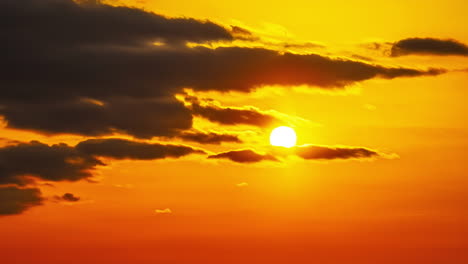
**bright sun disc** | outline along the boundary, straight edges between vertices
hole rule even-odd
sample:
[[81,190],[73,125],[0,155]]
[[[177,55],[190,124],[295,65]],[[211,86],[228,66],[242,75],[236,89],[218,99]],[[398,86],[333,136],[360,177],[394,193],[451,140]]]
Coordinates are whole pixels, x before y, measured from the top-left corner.
[[276,128],[271,132],[270,137],[270,144],[274,146],[278,146],[290,148],[296,145],[297,137],[295,132],[292,128],[284,126],[281,126]]

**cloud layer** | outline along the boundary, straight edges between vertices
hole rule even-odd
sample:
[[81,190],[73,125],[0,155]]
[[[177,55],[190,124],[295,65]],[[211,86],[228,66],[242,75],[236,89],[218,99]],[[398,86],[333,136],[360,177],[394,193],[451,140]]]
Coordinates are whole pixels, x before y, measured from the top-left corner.
[[422,38],[407,38],[399,41],[393,44],[391,51],[391,56],[398,57],[396,56],[413,55],[411,54],[420,55],[438,55],[442,56],[451,55],[468,56],[468,47],[467,45],[456,40],[450,39],[423,38]]
[[[190,48],[184,44],[190,42],[230,41],[239,29],[228,30],[211,22],[185,18],[169,18],[142,10],[104,5],[80,5],[70,0],[6,0],[0,2],[0,22],[2,32],[9,40],[0,43],[1,66],[0,85],[4,87],[0,101],[0,115],[4,115],[9,127],[39,131],[47,134],[68,133],[90,136],[101,136],[118,132],[141,138],[162,137],[172,137],[192,128],[192,115],[202,115],[215,122],[263,122],[264,117],[251,116],[245,119],[247,112],[207,107],[195,107],[191,110],[175,99],[174,95],[186,87],[196,91],[247,92],[264,85],[306,85],[329,89],[375,78],[413,77],[440,74],[445,71],[433,69],[425,70],[389,67],[311,54],[302,55],[257,48],[231,47],[212,49],[202,47]],[[159,41],[164,45],[152,45]],[[220,119],[219,115],[229,117]]]

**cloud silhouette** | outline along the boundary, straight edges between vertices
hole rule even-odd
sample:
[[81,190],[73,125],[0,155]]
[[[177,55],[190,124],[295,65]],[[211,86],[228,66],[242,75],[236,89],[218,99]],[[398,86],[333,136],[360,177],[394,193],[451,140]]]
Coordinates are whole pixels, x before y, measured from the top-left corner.
[[[10,0],[3,0],[1,4],[2,9],[0,19],[2,25],[6,23],[14,23],[1,30],[15,42],[23,38],[22,32],[27,33],[29,38],[40,41],[34,43],[37,48],[43,48],[50,43],[55,43],[57,48],[67,46],[86,45],[91,48],[101,45],[132,46],[144,43],[151,43],[159,41],[172,43],[191,42],[203,42],[217,40],[231,40],[232,36],[227,29],[208,21],[204,21],[187,18],[169,18],[139,9],[126,7],[117,7],[103,4],[95,6],[80,5],[71,0],[24,0],[20,1]],[[21,32],[13,27],[21,24]]]
[[192,116],[189,109],[185,108],[182,103],[171,97],[170,98],[148,99],[131,99],[127,98],[109,99],[104,102],[81,99],[74,99],[70,101],[66,101],[40,103],[10,102],[4,108],[0,109],[0,113],[6,117],[8,124],[11,128],[32,130],[48,134],[61,133],[67,133],[91,136],[100,136],[118,132],[132,135],[141,138],[150,138],[156,136],[175,136],[182,130],[192,128]]
[[300,157],[304,159],[311,160],[321,160],[344,159],[356,159],[377,157],[381,155],[377,152],[366,148],[358,147],[331,147],[323,146],[305,145],[303,146],[299,146],[295,148],[295,153]]
[[391,56],[397,57],[398,56],[411,55],[413,54],[418,55],[437,55],[442,56],[451,55],[468,56],[468,47],[467,45],[456,40],[450,39],[424,38],[408,38],[399,41],[393,44],[391,51]]
[[40,189],[34,188],[20,188],[12,186],[6,187],[0,187],[0,215],[10,215],[19,214],[32,207],[36,206],[41,205],[44,199],[41,195]]
[[148,143],[132,141],[123,139],[112,138],[110,139],[91,139],[83,141],[76,145],[76,149],[81,152],[89,155],[117,159],[153,160],[155,159],[172,158],[177,158],[191,154],[205,154],[203,150],[193,148],[188,146],[178,145],[167,145],[156,143]]
[[212,159],[228,159],[234,162],[241,163],[254,163],[264,161],[278,161],[278,159],[272,155],[268,154],[261,154],[249,149],[244,149],[246,150],[234,150],[220,153],[213,155],[211,155],[207,158]]
[[55,197],[59,200],[65,201],[68,202],[76,202],[80,201],[80,197],[78,197],[71,193],[65,193],[65,194],[61,196],[59,196]]
[[63,143],[50,146],[36,141],[32,141],[28,143],[21,143],[0,148],[0,162],[2,166],[0,170],[0,184],[15,184],[24,185],[31,182],[30,176],[47,181],[76,181],[92,177],[92,170],[98,165],[104,165],[101,161],[94,157],[76,150],[76,149]]
[[206,105],[202,106],[199,104],[192,104],[191,108],[192,112],[195,116],[199,116],[208,119],[209,121],[225,125],[237,125],[242,124],[258,126],[264,127],[270,125],[275,122],[280,122],[277,118],[270,114],[261,111],[255,108],[251,107],[224,107],[213,105]]
[[177,137],[183,140],[197,142],[197,143],[206,144],[216,144],[218,145],[225,142],[236,143],[242,143],[242,142],[237,135],[225,133],[210,132],[204,133],[206,132],[196,131],[186,131],[181,133],[177,136]]
[[[173,97],[185,88],[191,88],[195,91],[249,92],[263,85],[306,85],[329,89],[337,88],[373,78],[415,77],[441,74],[445,70],[435,69],[423,70],[407,68],[387,67],[342,59],[336,59],[313,54],[282,53],[268,49],[232,47],[212,49],[203,47],[191,48],[183,44],[190,42],[231,41],[233,32],[247,34],[239,28],[234,28],[230,31],[211,22],[185,18],[169,18],[138,9],[105,5],[80,5],[70,0],[6,0],[0,2],[0,22],[2,33],[9,41],[0,42],[1,69],[0,74],[0,85],[4,88],[2,92],[0,114],[6,119],[8,127],[38,131],[49,134],[68,133],[90,136],[102,136],[118,132],[141,138],[150,138],[156,136],[173,136],[192,128],[192,112]],[[196,108],[195,114],[204,115],[219,123],[234,122],[231,118],[218,118],[218,115],[232,115],[233,110]],[[242,122],[257,122],[253,115]],[[162,46],[153,45],[153,42],[164,42]]]

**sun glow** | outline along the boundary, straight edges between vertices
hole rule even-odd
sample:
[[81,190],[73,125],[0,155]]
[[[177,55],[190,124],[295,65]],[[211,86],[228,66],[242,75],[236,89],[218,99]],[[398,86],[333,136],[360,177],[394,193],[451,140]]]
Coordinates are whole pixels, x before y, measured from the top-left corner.
[[270,135],[270,144],[274,146],[279,146],[288,148],[292,147],[296,145],[297,137],[295,132],[292,128],[285,126],[281,126],[274,129],[273,130]]

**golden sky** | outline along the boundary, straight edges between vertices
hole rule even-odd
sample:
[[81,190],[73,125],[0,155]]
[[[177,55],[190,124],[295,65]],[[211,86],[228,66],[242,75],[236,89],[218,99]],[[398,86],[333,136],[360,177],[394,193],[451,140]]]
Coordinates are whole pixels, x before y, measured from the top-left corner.
[[[390,264],[468,264],[468,187],[466,153],[468,145],[467,105],[468,69],[467,1],[293,1],[131,0],[127,1],[7,0],[0,1],[0,23],[5,40],[1,42],[0,105],[0,263],[103,263],[168,264],[253,263]],[[269,139],[271,130],[279,126],[293,127],[297,135],[297,145],[290,148],[271,146]]]

